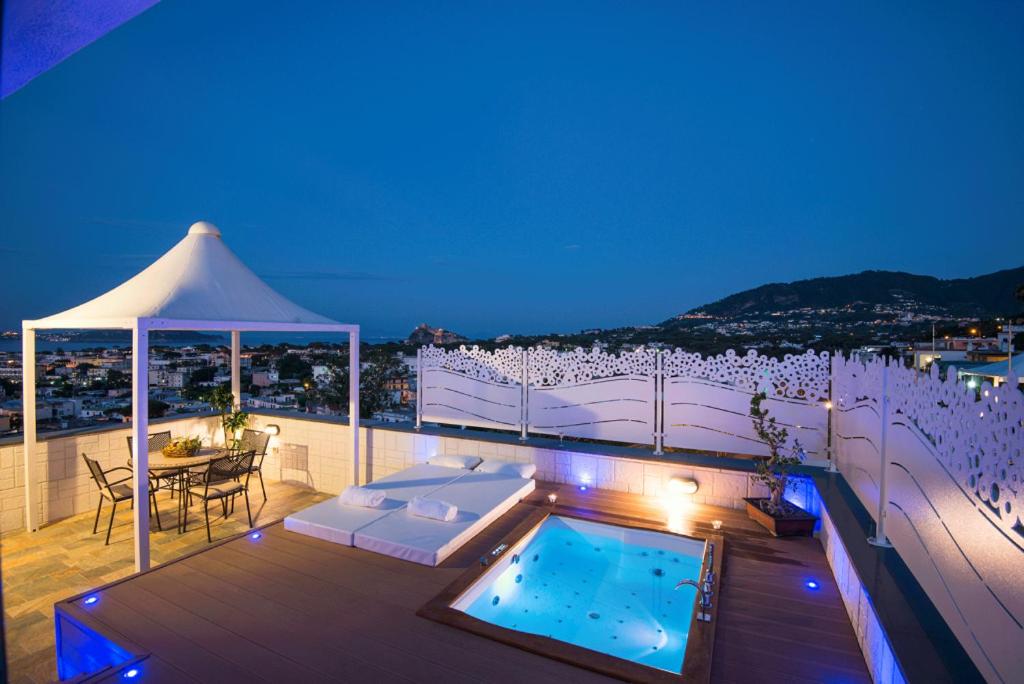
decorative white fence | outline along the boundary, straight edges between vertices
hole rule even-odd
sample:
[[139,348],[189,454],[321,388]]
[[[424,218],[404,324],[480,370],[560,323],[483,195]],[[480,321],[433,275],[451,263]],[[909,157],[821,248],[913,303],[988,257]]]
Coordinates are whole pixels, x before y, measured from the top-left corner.
[[810,458],[823,459],[827,445],[828,413],[823,406],[829,392],[829,355],[810,353],[786,356],[782,361],[752,352],[740,356],[732,351],[708,358],[678,350],[670,352],[644,349],[612,355],[599,349],[562,352],[547,349],[507,347],[490,352],[475,347],[450,350],[429,346],[419,351],[417,421],[422,421],[520,431],[523,437],[530,433],[652,445],[658,454],[664,446],[756,455],[768,453],[754,433],[749,416],[749,402],[755,392],[766,390],[769,397],[764,406],[790,431],[791,444],[798,440]]
[[839,357],[834,359],[834,445],[838,467],[878,523],[878,536],[892,543],[989,682],[1024,682],[1024,527],[1021,514],[1024,498],[1024,398],[1014,378],[997,388],[985,383],[977,394],[958,381],[952,368],[941,381],[935,367],[929,375],[878,360],[865,364]]

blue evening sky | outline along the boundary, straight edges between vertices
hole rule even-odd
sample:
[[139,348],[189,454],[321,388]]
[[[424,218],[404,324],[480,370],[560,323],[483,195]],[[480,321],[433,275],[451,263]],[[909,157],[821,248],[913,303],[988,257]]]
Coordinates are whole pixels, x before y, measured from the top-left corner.
[[1024,260],[1024,3],[648,2],[371,3],[191,2],[165,0],[0,102],[0,327],[72,306],[123,281],[175,243],[195,219],[213,220],[240,257],[292,299],[332,317],[363,324],[367,335],[403,335],[423,321],[473,335],[557,331],[657,322],[692,307],[758,284],[878,268],[957,278],[1021,265]]

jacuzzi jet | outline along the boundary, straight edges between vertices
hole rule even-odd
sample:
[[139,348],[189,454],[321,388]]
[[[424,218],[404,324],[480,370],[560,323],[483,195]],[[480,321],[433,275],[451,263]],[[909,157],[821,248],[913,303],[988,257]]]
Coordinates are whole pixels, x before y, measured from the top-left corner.
[[656,568],[652,570],[652,572],[655,576],[660,577],[664,576],[665,573],[663,569],[659,568]]
[[600,614],[596,612],[589,612],[588,614],[588,618],[596,620],[600,618]]

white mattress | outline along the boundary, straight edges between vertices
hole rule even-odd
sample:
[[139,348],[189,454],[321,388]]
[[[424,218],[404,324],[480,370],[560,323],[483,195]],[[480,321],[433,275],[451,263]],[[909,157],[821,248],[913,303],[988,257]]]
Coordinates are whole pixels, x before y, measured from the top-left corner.
[[426,497],[448,484],[471,473],[467,470],[424,464],[419,464],[363,486],[372,489],[386,490],[387,497],[381,506],[373,508],[354,506],[341,503],[338,497],[321,502],[285,518],[284,529],[332,542],[352,546],[354,532],[402,508],[415,496]]
[[458,515],[453,522],[445,522],[414,516],[403,507],[364,526],[355,532],[353,542],[356,547],[431,566],[435,566],[511,508],[535,488],[535,480],[521,478],[513,474],[471,472],[432,492],[429,497],[442,500],[458,506]]

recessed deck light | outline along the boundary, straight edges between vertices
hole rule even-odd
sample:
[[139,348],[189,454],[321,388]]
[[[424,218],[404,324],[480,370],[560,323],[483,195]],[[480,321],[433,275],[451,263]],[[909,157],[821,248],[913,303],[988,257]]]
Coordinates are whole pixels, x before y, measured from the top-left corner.
[[139,669],[134,667],[125,671],[122,676],[126,679],[133,679],[137,677],[140,673]]
[[256,531],[254,532],[253,532],[249,535],[250,539],[254,540],[258,540],[263,536],[261,532],[257,531]]
[[83,601],[83,605],[93,605],[99,601],[99,597],[96,595],[92,595],[87,597]]
[[819,589],[819,583],[815,580],[808,580],[805,584],[806,587],[811,590],[815,590]]

